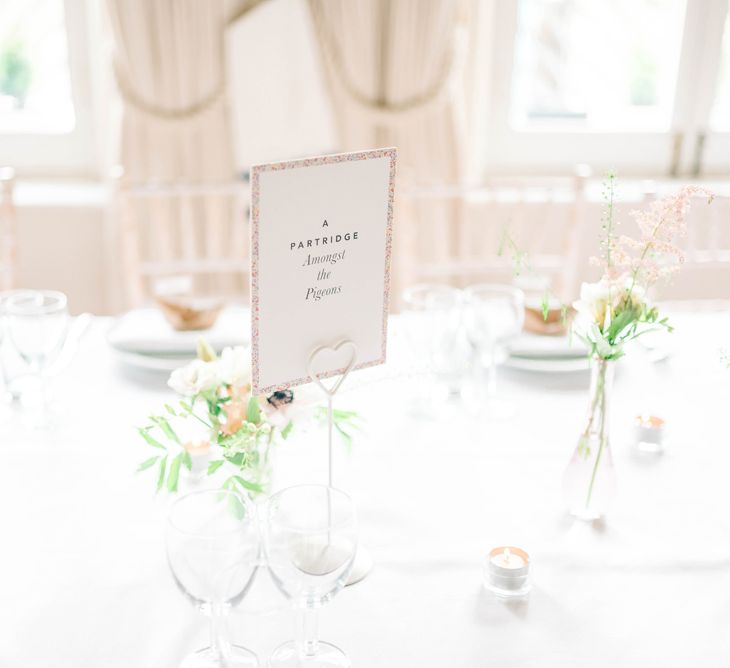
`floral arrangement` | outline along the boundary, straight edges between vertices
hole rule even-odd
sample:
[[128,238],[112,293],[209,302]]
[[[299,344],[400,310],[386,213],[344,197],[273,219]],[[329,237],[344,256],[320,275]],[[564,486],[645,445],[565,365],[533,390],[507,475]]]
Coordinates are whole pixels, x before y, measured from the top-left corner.
[[677,194],[653,201],[647,209],[631,212],[640,232],[640,239],[616,234],[614,214],[614,174],[609,174],[605,194],[607,202],[601,256],[591,258],[592,264],[602,267],[603,275],[598,283],[582,283],[579,301],[573,303],[577,316],[573,324],[573,333],[586,343],[592,356],[607,360],[616,360],[624,354],[624,345],[629,341],[652,329],[664,328],[671,331],[667,318],[660,318],[658,310],[649,299],[649,289],[660,280],[669,277],[681,267],[685,257],[676,242],[686,234],[686,218],[692,197],[702,195],[711,203],[714,194],[699,186],[685,186]]
[[[253,495],[264,493],[270,480],[271,447],[278,439],[287,440],[295,425],[326,416],[326,410],[317,404],[316,390],[310,386],[277,391],[268,396],[254,396],[251,392],[249,352],[245,347],[225,348],[219,357],[204,340],[199,340],[197,358],[171,374],[167,385],[180,396],[176,406],[165,404],[165,414],[149,415],[148,424],[138,429],[139,434],[156,452],[139,466],[138,471],[157,467],[157,490],[177,491],[182,468],[204,476],[225,473],[221,487]],[[351,430],[359,428],[359,417],[355,411],[335,410],[333,414],[334,426],[348,446],[352,441]],[[204,466],[202,471],[197,470],[201,461]]]
[[696,186],[684,186],[677,194],[654,201],[647,209],[631,212],[640,233],[639,238],[616,234],[614,215],[614,176],[609,174],[605,194],[607,203],[601,256],[590,260],[603,269],[603,275],[597,283],[583,283],[579,300],[573,304],[576,313],[571,331],[586,344],[593,361],[588,414],[585,426],[579,437],[575,452],[563,476],[563,491],[567,506],[571,513],[584,519],[596,519],[603,515],[615,494],[616,485],[609,445],[609,401],[613,375],[613,361],[623,356],[626,343],[651,330],[664,329],[672,331],[667,318],[660,316],[658,309],[649,299],[649,289],[659,281],[671,275],[681,267],[684,257],[676,241],[686,233],[686,218],[692,196],[702,195],[712,202],[713,194],[707,190]]

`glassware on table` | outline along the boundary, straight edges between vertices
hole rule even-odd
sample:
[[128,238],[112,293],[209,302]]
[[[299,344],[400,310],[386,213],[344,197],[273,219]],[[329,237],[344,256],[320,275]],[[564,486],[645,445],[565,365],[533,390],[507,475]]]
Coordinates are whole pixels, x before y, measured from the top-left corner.
[[272,496],[267,504],[264,545],[269,569],[275,583],[298,609],[298,640],[285,643],[275,650],[268,661],[271,668],[287,668],[303,666],[308,668],[350,666],[349,660],[344,652],[332,644],[317,640],[317,609],[328,602],[345,586],[352,567],[357,548],[357,531],[354,505],[346,494],[336,489],[321,485],[302,485],[285,489]]
[[196,668],[237,667],[256,668],[260,665],[255,654],[248,649],[229,643],[223,631],[222,616],[243,599],[253,582],[258,564],[260,545],[255,507],[247,499],[230,490],[210,489],[190,493],[176,500],[169,513],[166,536],[168,562],[178,588],[210,619],[210,645],[188,656],[181,664],[181,668]]
[[475,409],[480,413],[484,413],[489,417],[506,417],[512,413],[514,407],[497,397],[497,367],[505,361],[509,353],[508,344],[521,333],[524,321],[525,300],[523,291],[511,286],[495,284],[475,284],[464,289],[464,315],[467,337],[473,348],[477,358],[475,383],[469,395]]
[[8,337],[16,351],[27,365],[30,372],[35,378],[39,389],[38,396],[40,400],[36,416],[37,423],[44,424],[48,418],[48,402],[47,389],[43,374],[45,370],[59,355],[65,342],[68,326],[67,297],[62,292],[47,290],[20,290],[9,294],[4,303],[6,317]]
[[413,365],[417,372],[425,372],[427,376],[414,384],[414,398],[419,411],[427,415],[436,414],[435,407],[439,407],[450,397],[460,394],[462,381],[468,367],[468,347],[463,338],[462,315],[462,294],[460,290],[447,285],[429,284],[419,284],[406,289],[403,294],[404,308],[402,316],[406,338],[413,358]]
[[610,445],[610,407],[615,361],[594,357],[592,361],[592,373],[589,396],[589,408],[584,428],[580,436],[574,453],[564,473],[562,486],[564,502],[570,514],[577,518],[590,521],[597,520],[603,516],[615,498],[617,486]]

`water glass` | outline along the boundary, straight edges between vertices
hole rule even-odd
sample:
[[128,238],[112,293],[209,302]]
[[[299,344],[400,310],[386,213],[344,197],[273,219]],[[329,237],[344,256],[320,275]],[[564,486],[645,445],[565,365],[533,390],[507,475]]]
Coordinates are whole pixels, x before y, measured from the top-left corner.
[[248,649],[229,643],[223,631],[222,616],[242,600],[252,585],[257,568],[260,546],[255,507],[247,499],[229,490],[203,490],[190,493],[178,499],[173,505],[169,514],[166,536],[168,563],[177,586],[210,620],[210,645],[188,656],[180,668],[200,668],[235,667],[258,668],[259,663],[255,654]]
[[476,354],[478,371],[481,376],[480,381],[486,389],[486,399],[496,408],[497,368],[509,356],[508,344],[521,333],[524,321],[525,300],[523,291],[511,286],[494,284],[476,284],[464,290],[465,300],[464,314],[466,334]]
[[298,610],[298,639],[284,644],[275,650],[269,659],[271,668],[315,667],[326,666],[331,668],[351,665],[344,651],[331,644],[317,639],[317,609],[328,602],[345,586],[353,564],[357,548],[357,531],[354,504],[345,493],[333,488],[321,485],[302,485],[285,489],[271,497],[267,505],[264,544],[269,569],[276,585],[293,603]]
[[49,290],[22,290],[10,293],[4,304],[9,338],[14,348],[27,365],[30,372],[38,380],[40,403],[36,416],[39,423],[45,423],[48,415],[48,400],[43,372],[59,355],[66,339],[68,324],[67,298],[63,293]]
[[447,399],[460,393],[462,380],[468,366],[462,323],[462,291],[450,286],[434,284],[420,284],[407,289],[403,292],[404,310],[401,320],[416,369],[426,373],[426,378],[414,385],[420,395],[415,398],[425,414],[434,414],[436,409]]

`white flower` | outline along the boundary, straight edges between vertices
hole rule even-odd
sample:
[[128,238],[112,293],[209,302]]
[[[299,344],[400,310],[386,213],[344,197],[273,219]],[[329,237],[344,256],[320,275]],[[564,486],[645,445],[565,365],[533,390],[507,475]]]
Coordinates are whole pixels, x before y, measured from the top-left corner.
[[610,304],[611,315],[615,316],[617,309],[626,299],[628,290],[631,290],[631,304],[638,308],[647,303],[646,295],[644,289],[633,282],[629,276],[621,280],[609,284],[605,279],[595,283],[582,283],[579,301],[572,303],[577,315],[577,327],[585,332],[591,329],[591,323],[596,323],[601,330],[607,325],[606,314]]
[[235,387],[242,387],[250,384],[251,380],[250,355],[249,349],[243,346],[238,346],[233,348],[228,347],[223,350],[217,363],[219,377],[222,382]]
[[620,352],[622,346],[618,345],[612,346],[605,338],[598,327],[597,323],[592,323],[590,330],[587,336],[588,340],[592,341],[595,345],[596,353],[602,358],[610,357]]
[[606,310],[611,292],[610,285],[604,280],[596,283],[582,283],[579,300],[573,303],[573,307],[577,313],[580,319],[586,321],[586,326],[591,322],[595,322],[601,327],[604,325]]
[[262,401],[266,421],[274,427],[282,429],[291,421],[298,425],[308,421],[313,417],[317,405],[321,397],[321,392],[311,384],[308,385],[299,386],[287,391],[274,393]]
[[196,358],[185,366],[173,371],[168,381],[168,386],[182,396],[192,396],[198,393],[215,387],[219,382],[217,363],[213,362],[205,362]]

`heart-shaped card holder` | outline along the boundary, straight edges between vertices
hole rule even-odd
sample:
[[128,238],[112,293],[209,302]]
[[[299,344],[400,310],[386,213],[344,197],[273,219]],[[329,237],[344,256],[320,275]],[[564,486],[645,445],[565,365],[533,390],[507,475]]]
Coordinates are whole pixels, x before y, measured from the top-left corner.
[[[319,387],[327,399],[328,443],[328,485],[333,488],[333,455],[332,451],[333,419],[333,398],[354,366],[357,355],[356,345],[350,339],[344,339],[332,346],[323,345],[316,348],[312,351],[307,361],[306,369],[311,381]],[[329,353],[336,356],[340,351],[350,349],[350,357],[336,381],[328,387],[313,369],[318,358]]]
[[[308,359],[306,369],[310,379],[317,384],[325,395],[330,398],[335,395],[355,364],[357,355],[357,350],[355,344],[350,339],[345,339],[332,346],[319,346],[313,350]],[[331,353],[336,354],[345,349],[350,349],[350,354],[349,359],[343,368],[342,372],[334,383],[328,388],[320,377],[312,370],[317,358],[324,354]]]
[[[332,446],[333,438],[333,398],[355,365],[357,354],[356,345],[351,340],[345,339],[332,346],[323,345],[314,349],[308,359],[306,369],[311,381],[319,387],[327,399],[328,441],[328,476],[329,486],[333,488],[333,450]],[[319,357],[328,354],[336,355],[342,350],[350,349],[349,359],[336,380],[328,386],[321,379],[313,370]],[[373,564],[372,556],[363,546],[359,545],[346,585],[350,585],[360,581],[372,570]]]

